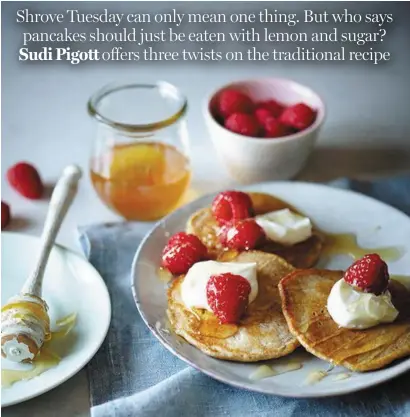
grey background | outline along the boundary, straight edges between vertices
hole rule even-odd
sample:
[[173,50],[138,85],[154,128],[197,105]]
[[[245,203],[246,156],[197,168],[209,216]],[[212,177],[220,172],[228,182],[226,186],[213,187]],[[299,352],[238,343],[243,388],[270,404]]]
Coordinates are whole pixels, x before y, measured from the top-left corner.
[[[53,183],[66,163],[76,162],[87,172],[90,147],[95,136],[94,127],[85,110],[86,101],[93,92],[108,82],[132,79],[142,82],[164,79],[178,86],[188,96],[189,104],[188,125],[191,141],[195,188],[202,193],[234,185],[216,159],[206,131],[201,109],[204,96],[218,86],[236,79],[264,77],[288,77],[310,86],[322,95],[327,104],[328,116],[316,150],[299,178],[305,180],[325,181],[340,176],[365,176],[388,175],[398,171],[410,170],[410,124],[409,109],[410,83],[408,74],[410,66],[410,10],[408,3],[349,3],[328,2],[312,3],[275,2],[256,3],[222,2],[216,3],[130,2],[98,3],[78,2],[69,4],[62,2],[2,2],[2,146],[1,151],[2,199],[10,203],[15,218],[11,226],[11,230],[34,234],[40,233],[48,202],[27,202],[12,191],[5,180],[5,173],[8,167],[19,160],[28,160],[38,165],[46,182]],[[17,57],[24,28],[35,28],[40,31],[60,31],[53,25],[15,24],[16,9],[28,8],[34,12],[53,12],[73,8],[91,12],[106,8],[113,12],[144,12],[167,11],[175,7],[185,12],[249,11],[269,8],[290,12],[308,8],[320,11],[339,12],[346,8],[353,12],[392,12],[396,22],[384,27],[388,30],[383,44],[377,47],[392,51],[392,61],[377,65],[355,62],[271,62],[204,63],[184,62],[104,62],[75,65],[59,62],[31,63],[19,62]],[[41,417],[87,415],[89,406],[86,375],[82,372],[50,393],[23,404],[3,410],[5,416],[31,415]],[[86,174],[76,200],[70,211],[59,236],[59,242],[78,250],[77,236],[74,231],[78,225],[119,219],[102,205],[96,197]],[[325,24],[307,25],[306,31],[330,29]],[[341,30],[359,30],[363,26],[345,24]],[[155,49],[169,50],[169,45],[156,44]],[[232,48],[227,44],[214,45],[220,50]],[[285,31],[287,26],[275,25],[275,31]],[[278,45],[283,49],[294,45]],[[77,30],[84,31],[84,27],[77,25]],[[97,25],[87,25],[88,30]],[[250,45],[238,45],[246,49]]]

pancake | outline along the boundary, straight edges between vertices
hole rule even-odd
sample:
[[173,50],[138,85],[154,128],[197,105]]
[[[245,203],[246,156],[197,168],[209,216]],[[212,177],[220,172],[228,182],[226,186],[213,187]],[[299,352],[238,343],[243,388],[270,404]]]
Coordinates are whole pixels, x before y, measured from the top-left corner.
[[258,283],[259,288],[257,298],[249,305],[246,313],[238,325],[234,324],[220,324],[218,318],[212,313],[203,309],[187,309],[180,298],[180,287],[184,277],[178,277],[172,283],[168,292],[168,308],[167,313],[173,330],[193,345],[208,355],[221,359],[234,361],[251,362],[281,357],[290,353],[299,346],[295,337],[290,333],[281,309],[281,301],[278,288],[279,281],[286,275],[295,270],[292,266],[276,255],[255,251],[249,251],[240,254],[230,262],[256,262]]
[[395,360],[410,355],[410,292],[401,284],[396,281],[391,280],[389,286],[392,296],[393,303],[400,313],[397,319],[392,323],[383,324],[364,330],[340,328],[329,315],[326,305],[331,288],[343,275],[342,271],[307,270],[293,272],[280,282],[279,287],[282,300],[282,308],[291,332],[307,350],[316,356],[337,365],[343,366],[353,371],[366,371],[375,370],[383,367]]
[[[286,246],[270,241],[258,249],[260,251],[277,254],[297,268],[309,268],[315,265],[319,259],[324,243],[324,236],[318,231],[314,229],[311,237],[307,240],[291,246]],[[219,228],[217,223],[212,214],[211,207],[206,207],[196,212],[189,218],[186,228],[186,232],[196,235],[204,244],[208,249],[209,255],[216,259],[223,254],[224,250],[218,239],[217,235]],[[252,200],[256,215],[264,214],[270,212],[287,208],[297,213],[302,214],[289,204],[273,196],[262,193],[248,193]]]

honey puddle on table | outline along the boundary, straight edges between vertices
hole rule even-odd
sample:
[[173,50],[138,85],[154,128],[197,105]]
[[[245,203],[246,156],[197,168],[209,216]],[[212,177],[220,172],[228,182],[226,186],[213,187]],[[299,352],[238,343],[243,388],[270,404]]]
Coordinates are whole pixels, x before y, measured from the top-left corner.
[[358,245],[356,236],[353,234],[325,234],[325,247],[324,245],[323,255],[328,256],[343,255],[347,255],[351,257],[355,260],[357,260],[367,254],[372,253],[377,253],[386,261],[394,261],[400,258],[403,254],[403,249],[400,247],[390,246],[392,247],[368,248],[363,248]]
[[51,332],[51,339],[45,342],[40,352],[31,364],[15,364],[21,369],[2,369],[1,374],[1,386],[5,388],[9,387],[18,381],[34,379],[33,378],[58,365],[61,360],[60,356],[53,350],[52,343],[53,341],[63,339],[69,334],[76,324],[76,314],[74,313],[63,318],[57,321],[58,330],[54,332]]

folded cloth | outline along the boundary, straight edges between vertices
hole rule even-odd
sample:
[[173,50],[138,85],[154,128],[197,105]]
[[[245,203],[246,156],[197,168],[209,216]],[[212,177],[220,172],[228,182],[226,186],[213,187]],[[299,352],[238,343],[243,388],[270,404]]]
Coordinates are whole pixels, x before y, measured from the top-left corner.
[[[410,417],[410,404],[409,373],[372,389],[339,397],[319,399],[293,399],[261,394],[234,388],[217,381],[188,366],[165,349],[148,330],[138,313],[130,290],[130,274],[132,259],[141,240],[153,224],[120,223],[91,226],[81,229],[81,243],[88,258],[104,278],[111,296],[112,308],[112,320],[106,340],[87,367],[93,417],[184,417],[216,417],[221,416],[244,417],[351,416],[385,416]],[[332,185],[368,194],[393,205],[410,215],[410,176],[371,182],[343,180],[335,181]]]

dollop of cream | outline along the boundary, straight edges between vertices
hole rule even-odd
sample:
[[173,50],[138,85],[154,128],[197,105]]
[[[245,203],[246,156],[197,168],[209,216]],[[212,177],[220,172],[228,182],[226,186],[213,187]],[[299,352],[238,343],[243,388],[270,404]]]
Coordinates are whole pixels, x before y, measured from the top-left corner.
[[264,231],[266,235],[270,240],[286,245],[292,245],[307,240],[312,234],[312,225],[310,219],[300,215],[288,209],[284,209],[280,210],[274,211],[262,215],[256,216],[255,220]]
[[258,293],[258,283],[257,278],[256,263],[216,262],[218,261],[203,261],[193,265],[185,276],[181,285],[181,299],[187,308],[195,307],[205,309],[212,312],[207,300],[207,294],[206,287],[211,276],[224,273],[230,273],[242,276],[249,282],[251,289],[249,296],[249,303],[255,300]]
[[328,298],[327,305],[328,312],[332,318],[340,327],[356,329],[364,329],[372,327],[382,323],[389,323],[394,321],[397,317],[399,312],[392,303],[390,291],[386,290],[383,294],[377,295],[356,290],[343,279],[339,279],[333,286]]

